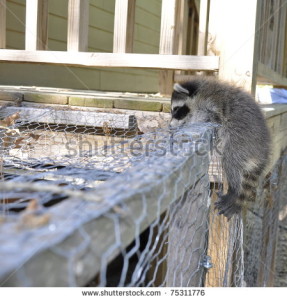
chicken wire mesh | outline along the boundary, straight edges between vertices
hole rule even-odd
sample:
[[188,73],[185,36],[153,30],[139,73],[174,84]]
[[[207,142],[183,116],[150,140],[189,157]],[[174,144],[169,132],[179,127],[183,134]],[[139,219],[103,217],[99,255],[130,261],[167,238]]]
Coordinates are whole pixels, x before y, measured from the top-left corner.
[[[1,256],[0,280],[2,286],[224,286],[256,285],[254,272],[260,272],[255,262],[259,252],[249,252],[244,263],[244,244],[254,242],[251,226],[244,237],[243,223],[240,216],[234,216],[230,222],[215,213],[212,204],[217,197],[215,191],[222,190],[223,184],[219,153],[216,141],[216,128],[211,124],[200,124],[172,131],[166,128],[143,134],[139,132],[135,115],[100,112],[74,111],[52,108],[6,107],[0,113],[1,188],[0,251]],[[264,264],[269,271],[270,264]],[[269,222],[276,218],[275,213]]]

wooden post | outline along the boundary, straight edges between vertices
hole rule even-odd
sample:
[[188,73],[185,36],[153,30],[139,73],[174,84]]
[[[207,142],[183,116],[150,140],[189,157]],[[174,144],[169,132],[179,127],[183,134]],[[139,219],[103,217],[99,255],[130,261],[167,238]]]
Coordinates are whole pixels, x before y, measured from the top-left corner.
[[6,47],[6,0],[0,0],[0,49]]
[[88,50],[88,37],[89,15],[89,0],[69,0],[68,13],[68,27],[67,50],[70,51],[82,51],[84,52]]
[[280,205],[280,191],[278,187],[278,180],[282,174],[279,170],[278,164],[271,177],[270,182],[270,187],[268,191],[265,191],[264,208],[263,222],[262,231],[262,248],[260,258],[260,262],[257,281],[257,286],[270,287],[274,286],[275,276],[275,270],[277,243],[279,215]]
[[214,266],[206,273],[205,287],[224,287],[224,278],[226,278],[226,263],[228,255],[229,238],[229,226],[226,217],[222,216],[218,216],[214,213],[214,202],[218,201],[218,197],[213,190],[212,197],[211,213],[209,219],[210,225],[208,239],[208,248],[207,255],[211,257],[211,260]]
[[26,2],[26,19],[25,42],[25,49],[34,51],[35,50],[47,50],[48,34],[48,0],[30,0]]
[[135,4],[136,0],[116,0],[115,7],[114,31],[113,48],[113,53],[133,53],[133,40],[135,20]]
[[[176,21],[175,34],[174,53],[176,53],[179,55],[186,55],[187,53],[187,39],[188,19],[189,9],[188,0],[178,0],[176,10]],[[180,70],[176,70],[174,73],[174,81],[177,81],[178,76],[184,75],[184,72]]]
[[[161,21],[160,43],[159,50],[159,54],[174,54],[175,46],[174,40],[175,38],[176,14],[176,8],[177,0],[162,0]],[[170,95],[172,91],[173,85],[173,71],[161,71],[159,75],[159,90],[162,95]]]
[[259,20],[259,6],[261,2],[257,0],[252,1],[246,0],[240,1],[218,0],[210,0],[209,27],[209,33],[211,37],[211,41],[208,48],[212,50],[216,55],[220,55],[220,62],[219,77],[225,80],[234,82],[235,84],[244,88],[254,94],[256,85],[258,53],[258,42],[259,32],[257,31]]
[[198,55],[206,55],[207,53],[207,47],[208,31],[209,11],[210,4],[210,0],[201,0],[200,5],[199,27],[199,31],[198,50]]
[[206,234],[208,226],[208,193],[209,179],[208,175],[205,175],[179,199],[172,205],[170,212],[170,220],[168,244],[167,265],[167,287],[184,287],[201,286],[203,278],[204,270],[202,263],[205,252]]

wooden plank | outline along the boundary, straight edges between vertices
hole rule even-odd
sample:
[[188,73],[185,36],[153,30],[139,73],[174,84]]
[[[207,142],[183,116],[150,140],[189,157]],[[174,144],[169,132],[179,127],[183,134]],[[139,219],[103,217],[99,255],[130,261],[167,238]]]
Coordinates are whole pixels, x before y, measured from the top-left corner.
[[0,0],[0,49],[6,47],[6,0]]
[[287,4],[286,2],[284,6],[285,12],[285,35],[283,43],[285,44],[283,44],[284,50],[284,52],[283,57],[284,55],[283,62],[283,74],[281,74],[285,77],[287,77],[287,28],[286,30],[287,26]]
[[25,49],[33,51],[36,50],[43,50],[47,49],[48,35],[48,0],[31,0],[26,2],[26,19],[25,42]]
[[[239,2],[226,0],[210,0],[209,28],[210,40],[211,45],[208,48],[214,49],[220,56],[220,60],[219,77],[224,80],[230,81],[239,86],[255,94],[258,56],[258,45],[259,31],[257,31],[259,20],[259,13],[260,9],[256,7],[261,2],[258,0],[251,1],[245,0]],[[223,7],[227,13],[222,14]],[[244,16],[244,22],[242,22],[242,16]]]
[[74,125],[85,126],[102,127],[107,123],[109,127],[113,128],[117,128],[128,129],[134,127],[136,123],[135,119],[133,115],[121,114],[106,113],[98,112],[80,111],[62,110],[53,110],[38,108],[12,107],[8,107],[4,110],[8,113],[11,114],[19,112],[22,120],[33,122],[45,123],[52,124],[59,124]]
[[199,27],[199,32],[198,47],[197,54],[200,55],[206,55],[207,53],[207,46],[208,30],[209,10],[210,4],[210,0],[201,0],[200,5]]
[[12,50],[0,50],[0,61],[21,62],[56,64],[62,64],[74,66],[106,67],[117,67],[154,69],[177,70],[218,70],[219,58],[210,56],[195,56],[181,55],[183,56],[171,55],[145,54],[133,54],[111,53],[86,53],[82,52],[78,53],[70,53],[59,51],[34,51]]
[[69,51],[87,51],[88,47],[88,37],[89,15],[89,0],[69,0],[68,11],[68,26],[67,49]]
[[[163,54],[167,55],[174,54],[175,48],[175,38],[176,16],[176,10],[177,0],[162,0],[161,21],[160,41],[159,50],[159,54]],[[162,95],[170,95],[172,91],[173,85],[173,72],[169,71],[162,71],[159,75],[159,90]]]
[[131,53],[133,49],[133,38],[135,22],[135,0],[116,0],[115,7],[114,29],[113,46],[113,53]]
[[[280,9],[280,13],[279,36],[279,43],[278,48],[279,46],[278,56],[277,67],[278,73],[280,73],[283,77],[284,75],[283,71],[284,69],[284,52],[286,47],[285,46],[285,35],[287,31],[286,29],[287,23],[286,25],[287,7],[287,3],[283,4],[281,11]],[[286,56],[287,58],[287,54],[286,52]],[[285,76],[286,78],[286,73]]]
[[176,0],[162,0],[161,21],[160,41],[159,52],[161,54],[173,54],[174,50],[174,40],[176,21]]
[[259,62],[258,65],[258,81],[265,82],[265,84],[269,83],[270,84],[282,86],[282,87],[287,86],[287,78],[282,76],[280,73],[274,71],[267,66]]
[[174,49],[174,53],[178,54],[179,55],[186,55],[187,30],[188,16],[189,9],[188,8],[188,0],[179,0],[177,1],[176,12],[176,22],[175,33],[174,40],[175,38]]
[[[229,230],[229,225],[227,219],[223,215],[217,216],[213,213],[211,213],[209,217],[210,226],[208,236],[208,246],[207,255],[210,256],[213,264],[213,268],[209,269],[206,275],[205,287],[224,287],[224,278],[229,278],[226,275],[226,264],[228,256],[228,249],[230,237]],[[212,200],[211,211],[212,212],[214,211],[214,203],[218,200],[218,196],[213,189],[211,200]],[[225,193],[227,189],[227,185],[225,183]]]
[[[175,47],[174,51],[179,55],[184,55],[189,54],[191,53],[187,53],[187,45],[188,25],[189,5],[188,0],[181,0],[177,2],[176,21],[177,26],[175,28]],[[183,71],[175,71],[174,74],[174,78],[176,75],[180,75],[184,73]]]
[[260,261],[257,280],[257,286],[270,287],[274,286],[275,272],[276,272],[275,267],[277,248],[278,227],[279,219],[278,217],[280,209],[280,192],[278,189],[278,180],[282,174],[277,174],[281,171],[278,170],[279,166],[277,166],[276,176],[273,169],[273,175],[270,179],[271,183],[270,186],[270,190],[265,190],[263,194],[264,199],[263,200],[264,209],[262,229],[262,244],[261,248],[259,261]]

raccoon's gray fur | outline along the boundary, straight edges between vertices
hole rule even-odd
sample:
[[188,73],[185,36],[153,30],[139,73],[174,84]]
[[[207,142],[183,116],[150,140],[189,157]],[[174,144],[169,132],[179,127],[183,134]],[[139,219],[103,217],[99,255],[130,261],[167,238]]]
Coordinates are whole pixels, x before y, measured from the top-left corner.
[[258,180],[268,162],[270,140],[268,131],[263,114],[251,95],[241,89],[226,83],[221,82],[215,79],[202,78],[196,77],[194,80],[180,84],[175,84],[172,96],[172,117],[170,126],[175,127],[191,123],[206,122],[210,122],[220,124],[218,131],[218,135],[222,145],[222,163],[228,184],[228,190],[225,195],[221,195],[215,205],[220,214],[224,215],[229,219],[232,215],[240,212],[242,207],[246,202],[251,200],[256,188]]

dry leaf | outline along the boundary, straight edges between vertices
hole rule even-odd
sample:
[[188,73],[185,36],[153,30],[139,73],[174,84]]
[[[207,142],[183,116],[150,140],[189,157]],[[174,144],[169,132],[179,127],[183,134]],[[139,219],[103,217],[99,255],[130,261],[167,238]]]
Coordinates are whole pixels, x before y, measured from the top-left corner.
[[24,213],[21,217],[19,227],[22,228],[30,228],[28,229],[36,228],[44,226],[49,223],[50,219],[51,219],[51,215],[47,213],[39,215],[37,215],[33,213]]
[[15,144],[15,148],[22,148],[23,144],[21,143],[26,139],[23,137],[19,137],[21,138],[16,139],[14,143]]
[[110,135],[112,131],[110,127],[109,128],[109,123],[107,122],[103,122],[103,124],[102,128],[105,134],[105,135],[109,136]]
[[38,203],[36,199],[31,199],[24,212],[34,212],[39,209],[39,207]]
[[126,210],[125,210],[121,207],[117,205],[114,205],[112,208],[112,209],[114,212],[122,217],[127,216],[127,214],[128,214]]
[[40,213],[38,212],[39,208],[39,205],[37,200],[36,199],[32,199],[29,203],[24,211],[21,215],[20,220],[20,222],[18,226],[20,228],[27,228],[29,229],[36,228],[44,226],[49,223],[50,219],[51,219],[51,215],[47,213]]
[[2,119],[1,123],[8,127],[15,124],[15,121],[20,118],[20,116],[19,112],[17,112],[7,117],[3,120]]
[[36,140],[38,140],[40,137],[40,135],[35,135],[37,134],[30,133],[29,136],[30,137]]

